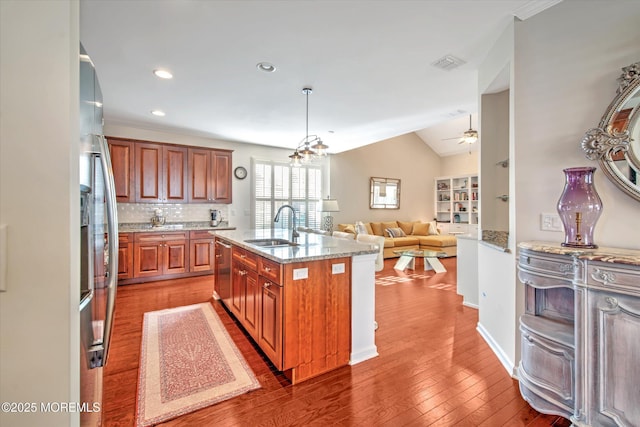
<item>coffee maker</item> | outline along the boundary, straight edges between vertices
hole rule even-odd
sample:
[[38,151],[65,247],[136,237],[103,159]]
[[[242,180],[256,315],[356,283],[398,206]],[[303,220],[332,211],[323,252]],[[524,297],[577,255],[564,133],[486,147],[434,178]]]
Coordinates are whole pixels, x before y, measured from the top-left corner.
[[211,226],[216,227],[221,223],[222,219],[222,215],[220,210],[211,209],[210,212],[210,222]]

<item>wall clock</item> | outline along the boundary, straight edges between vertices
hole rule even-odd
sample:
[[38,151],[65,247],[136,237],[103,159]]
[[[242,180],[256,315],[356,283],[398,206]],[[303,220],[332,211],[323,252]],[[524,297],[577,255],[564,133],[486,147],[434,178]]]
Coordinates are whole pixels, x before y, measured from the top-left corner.
[[246,178],[247,176],[247,171],[244,167],[240,166],[234,169],[234,175],[236,178],[241,180]]

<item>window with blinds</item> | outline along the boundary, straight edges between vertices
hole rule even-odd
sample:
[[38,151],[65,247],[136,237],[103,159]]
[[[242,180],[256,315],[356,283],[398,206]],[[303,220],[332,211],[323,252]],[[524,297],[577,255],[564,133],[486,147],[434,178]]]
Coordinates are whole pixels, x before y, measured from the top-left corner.
[[291,228],[291,215],[290,210],[283,211],[278,223],[273,223],[274,217],[279,207],[286,204],[292,205],[296,209],[298,216],[298,223],[295,225],[312,228],[320,228],[321,220],[321,213],[317,211],[319,201],[322,194],[322,167],[315,165],[305,165],[298,167],[292,167],[287,163],[280,163],[272,161],[263,161],[255,160],[254,165],[254,200],[253,225],[255,229],[272,228]]

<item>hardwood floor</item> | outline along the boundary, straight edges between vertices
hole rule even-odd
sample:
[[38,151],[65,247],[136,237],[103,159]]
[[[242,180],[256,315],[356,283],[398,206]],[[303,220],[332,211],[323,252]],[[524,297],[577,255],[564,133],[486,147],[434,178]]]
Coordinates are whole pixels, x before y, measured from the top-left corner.
[[510,377],[476,330],[477,310],[462,306],[460,297],[455,292],[456,274],[455,257],[441,260],[449,272],[434,277],[432,272],[412,271],[398,272],[392,268],[396,260],[386,260],[385,269],[375,276],[390,286],[376,285],[376,319],[379,325],[376,335],[379,357],[356,365],[342,368],[294,386],[275,370],[220,303],[211,299],[212,277],[208,276],[119,287],[111,351],[105,372],[103,418],[105,426],[134,426],[137,380],[143,316],[144,312],[208,301],[212,301],[214,308],[261,383],[260,389],[161,424],[172,426],[319,426],[327,424],[345,426],[503,426],[569,426],[571,422],[559,417],[539,414],[520,397],[517,382]]

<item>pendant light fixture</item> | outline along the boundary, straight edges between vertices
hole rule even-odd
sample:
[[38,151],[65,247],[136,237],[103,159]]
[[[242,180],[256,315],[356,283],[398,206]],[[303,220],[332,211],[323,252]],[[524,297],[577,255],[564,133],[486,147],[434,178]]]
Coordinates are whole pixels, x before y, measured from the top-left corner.
[[297,146],[293,154],[289,156],[292,166],[300,166],[302,162],[308,163],[318,156],[326,156],[326,151],[329,147],[324,144],[319,136],[315,135],[309,135],[309,96],[312,92],[311,88],[306,87],[302,89],[302,93],[306,95],[306,130],[305,137]]

